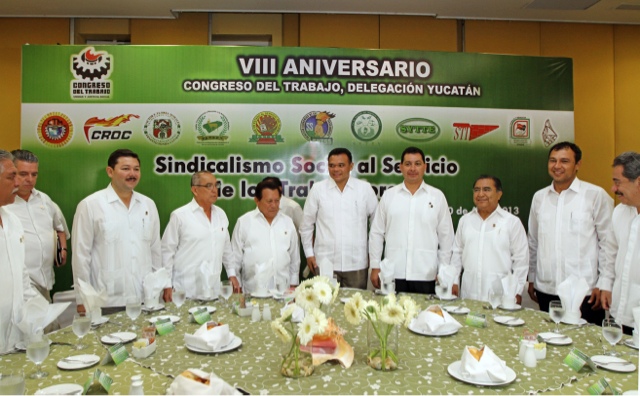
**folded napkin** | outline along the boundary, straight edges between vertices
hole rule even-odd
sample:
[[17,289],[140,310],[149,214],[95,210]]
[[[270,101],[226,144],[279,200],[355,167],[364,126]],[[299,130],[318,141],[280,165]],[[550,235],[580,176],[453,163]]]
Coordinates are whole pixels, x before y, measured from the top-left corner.
[[149,308],[157,306],[159,301],[160,296],[163,289],[171,286],[171,275],[164,267],[159,270],[148,274],[144,277],[143,284],[145,305]]
[[267,262],[259,263],[256,267],[255,278],[255,282],[254,287],[247,291],[258,293],[266,293],[270,290],[275,289],[274,272],[274,268],[273,259],[271,259]]
[[28,300],[23,306],[23,311],[22,320],[16,324],[23,334],[30,336],[41,332],[61,314],[70,304],[70,302],[49,304],[42,296],[38,295]]
[[327,277],[329,279],[333,279],[333,269],[334,271],[333,263],[329,260],[325,258],[318,262],[319,274],[321,276]]
[[[305,316],[304,310],[299,306],[296,306],[295,310],[293,311],[292,318],[292,322],[297,323],[302,322]],[[288,305],[285,305],[280,311],[281,317],[288,308]]]
[[462,325],[438,305],[432,305],[425,310],[419,313],[413,323],[414,328],[425,330],[433,334],[439,334],[457,330],[462,327]]
[[571,275],[556,287],[557,293],[565,310],[565,318],[574,318],[579,319],[581,315],[580,307],[590,288],[587,282],[584,278],[578,278],[574,275]]
[[195,369],[189,369],[185,371],[192,372],[188,375],[210,380],[208,385],[197,380],[184,376],[186,372],[176,377],[176,378],[167,390],[167,395],[240,395],[241,393],[236,389],[212,373],[207,373],[201,370]]
[[[93,318],[93,313],[100,310],[107,303],[108,295],[105,289],[101,289],[98,293],[92,285],[80,279],[78,279],[77,289],[81,297],[82,303],[85,307],[86,312],[89,312]],[[97,317],[92,319],[97,319],[102,315],[97,315]]]
[[[503,306],[515,305],[516,297],[519,291],[518,288],[518,280],[516,276],[511,273],[501,279],[503,295]],[[505,304],[505,302],[509,302],[512,304]]]
[[215,351],[229,344],[235,337],[234,333],[230,332],[228,324],[214,327],[208,331],[207,326],[205,322],[193,335],[184,333],[184,338],[185,344],[204,350],[211,351]]
[[[203,298],[208,299],[219,296],[220,286],[220,282],[219,277],[216,277],[214,265],[213,265],[208,261],[204,260],[201,264],[199,268],[200,277],[201,281],[201,290],[197,295],[193,295],[187,289],[187,297],[199,297]],[[213,295],[217,289],[218,293],[214,297]]]
[[452,289],[454,284],[457,283],[457,279],[458,272],[456,268],[452,265],[446,265],[439,268],[438,274],[438,279],[441,286],[446,287],[446,296],[452,296]]
[[490,382],[498,382],[505,381],[507,377],[506,363],[495,355],[495,353],[486,345],[480,350],[482,353],[479,360],[471,353],[470,348],[477,351],[475,348],[467,346],[464,348],[461,359],[460,371],[462,375],[476,381]]

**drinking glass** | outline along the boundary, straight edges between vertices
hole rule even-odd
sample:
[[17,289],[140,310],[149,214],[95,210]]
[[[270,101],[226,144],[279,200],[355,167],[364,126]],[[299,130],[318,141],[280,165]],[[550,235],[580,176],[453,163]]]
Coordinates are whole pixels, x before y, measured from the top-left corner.
[[136,325],[135,327],[135,320],[140,316],[141,312],[141,303],[140,299],[136,296],[129,296],[126,301],[126,313],[128,317],[132,320],[132,326],[129,328],[134,331],[138,330]]
[[221,291],[221,296],[225,299],[225,303],[228,307],[228,300],[231,296],[233,293],[233,286],[231,282],[227,280],[222,282]]
[[23,371],[17,370],[14,372],[6,372],[0,373],[0,395],[23,395],[25,390],[25,383]]
[[493,310],[495,310],[500,304],[502,300],[502,296],[503,294],[501,290],[497,290],[493,288],[490,288],[489,293],[489,302]]
[[80,338],[74,349],[78,350],[85,349],[87,346],[82,344],[82,338],[89,332],[91,325],[91,316],[87,313],[75,313],[72,325],[72,329],[75,335]]
[[50,349],[49,341],[47,337],[43,335],[35,335],[30,338],[28,343],[26,352],[28,359],[32,361],[36,366],[37,370],[28,377],[34,379],[39,379],[48,376],[48,372],[42,371],[41,369],[41,365],[48,355],[49,355]]
[[619,355],[614,348],[617,343],[621,340],[622,336],[622,325],[618,323],[613,319],[609,318],[610,319],[604,319],[602,323],[602,332],[605,339],[610,343],[612,348],[607,354],[611,356],[617,356]]
[[555,301],[550,301],[549,306],[549,313],[550,317],[555,324],[555,328],[554,332],[559,334],[559,324],[563,317],[565,312],[565,309],[562,304],[561,300],[553,300]]
[[180,307],[184,304],[186,297],[186,291],[181,289],[174,289],[172,295],[172,300],[175,305],[177,308],[177,313],[179,313],[179,311]]
[[276,277],[276,288],[277,292],[280,297],[284,297],[285,294],[289,286],[288,278],[284,277]]
[[392,279],[386,280],[381,279],[381,293],[384,295],[394,294],[395,292],[395,278],[390,278]]

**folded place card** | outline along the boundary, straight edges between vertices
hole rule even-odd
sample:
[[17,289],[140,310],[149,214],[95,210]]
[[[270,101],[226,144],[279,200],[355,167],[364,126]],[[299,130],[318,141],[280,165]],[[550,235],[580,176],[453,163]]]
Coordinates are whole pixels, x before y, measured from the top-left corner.
[[566,364],[578,373],[581,370],[585,367],[589,367],[592,371],[596,371],[596,366],[592,360],[585,354],[576,348],[573,348],[567,356],[565,357],[564,362]]
[[613,395],[620,395],[619,391],[609,384],[605,378],[601,378],[601,379],[588,388],[587,391],[592,395],[601,395],[605,393]]
[[128,352],[125,346],[121,343],[117,343],[107,349],[108,353],[102,360],[101,365],[107,364],[111,362],[114,362],[116,366],[126,360],[129,356]]
[[159,319],[155,324],[158,335],[163,335],[168,334],[172,332],[176,329],[174,324],[173,323],[170,318],[162,318],[164,319]]
[[479,313],[475,312],[470,312],[467,316],[465,322],[467,325],[475,327],[482,328],[486,327],[487,324],[486,319],[486,315],[484,314]]
[[207,322],[211,321],[211,316],[206,307],[202,307],[192,313],[194,319],[196,323],[201,324],[207,323]]
[[113,379],[107,374],[98,369],[96,369],[92,376],[88,379],[84,385],[83,390],[83,395],[92,394],[109,394],[110,387],[113,381]]

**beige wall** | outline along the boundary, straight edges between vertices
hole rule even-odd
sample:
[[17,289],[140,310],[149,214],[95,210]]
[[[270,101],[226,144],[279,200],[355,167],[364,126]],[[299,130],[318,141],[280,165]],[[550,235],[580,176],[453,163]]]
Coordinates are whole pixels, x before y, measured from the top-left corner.
[[[573,57],[574,69],[575,140],[583,149],[585,159],[579,175],[608,189],[611,178],[609,166],[614,155],[627,150],[640,150],[640,136],[635,117],[640,99],[640,26],[623,26],[583,24],[489,21],[465,21],[464,51],[472,52],[541,56]],[[458,31],[458,22],[453,20],[438,20],[430,17],[361,15],[297,14],[267,15],[227,14],[213,16],[213,32],[221,34],[273,34],[274,45],[296,46],[447,51],[458,51],[462,43]],[[42,44],[67,44],[69,40],[69,19],[22,19],[2,18],[0,22],[0,49],[4,55],[0,57],[0,89],[3,94],[0,98],[0,114],[7,132],[0,134],[0,147],[10,149],[19,148],[20,80],[20,47],[23,43]],[[166,45],[208,45],[208,14],[181,14],[177,20],[157,20],[135,19],[128,22],[132,44]],[[105,30],[126,30],[127,24],[121,20],[105,23]],[[96,25],[76,22],[76,26],[94,30]]]

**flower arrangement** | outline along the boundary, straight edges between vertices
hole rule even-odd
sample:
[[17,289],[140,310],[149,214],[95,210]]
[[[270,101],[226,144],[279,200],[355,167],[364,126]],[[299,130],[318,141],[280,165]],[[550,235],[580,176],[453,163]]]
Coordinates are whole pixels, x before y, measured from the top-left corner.
[[366,318],[377,339],[376,347],[372,348],[367,357],[367,363],[376,369],[391,370],[397,368],[398,358],[389,344],[389,335],[400,325],[407,327],[411,321],[419,313],[419,308],[414,300],[410,297],[405,295],[397,299],[393,293],[385,296],[380,304],[374,300],[365,301],[360,293],[356,293],[346,303],[344,307],[344,313],[347,320],[352,324],[357,325]]
[[[271,327],[275,334],[285,343],[292,343],[284,357],[281,368],[281,373],[286,376],[295,377],[310,375],[313,371],[312,357],[310,353],[301,351],[300,345],[306,345],[313,340],[314,335],[324,333],[328,326],[328,320],[325,314],[320,309],[323,304],[330,304],[335,300],[338,293],[339,285],[333,287],[327,277],[315,277],[301,283],[295,290],[295,303],[289,304],[280,317],[271,322]],[[296,325],[293,321],[294,312],[300,307],[305,314],[301,322]]]

